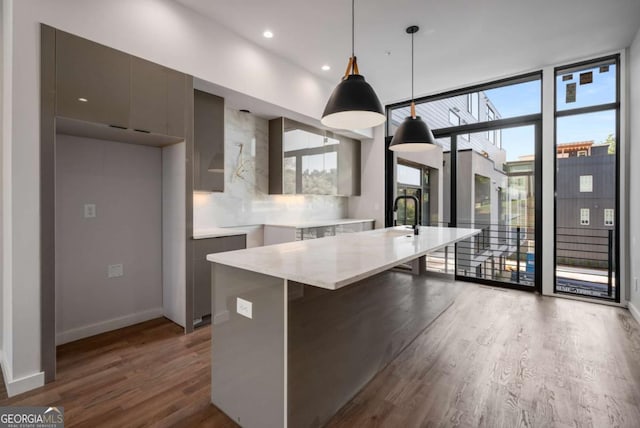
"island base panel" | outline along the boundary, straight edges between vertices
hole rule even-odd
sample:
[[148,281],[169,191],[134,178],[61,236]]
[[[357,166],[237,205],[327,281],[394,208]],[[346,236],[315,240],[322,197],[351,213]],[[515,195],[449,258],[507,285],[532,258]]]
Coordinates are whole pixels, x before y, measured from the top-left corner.
[[[212,267],[212,302],[213,314],[212,337],[212,385],[211,402],[243,427],[285,427],[285,354],[286,328],[285,281],[282,279],[214,263]],[[251,319],[238,313],[238,298],[251,303]]]
[[292,282],[288,283],[288,427],[321,427],[344,405],[426,328],[441,313],[451,305],[463,286],[448,279],[419,276],[392,271],[376,275],[335,291]]

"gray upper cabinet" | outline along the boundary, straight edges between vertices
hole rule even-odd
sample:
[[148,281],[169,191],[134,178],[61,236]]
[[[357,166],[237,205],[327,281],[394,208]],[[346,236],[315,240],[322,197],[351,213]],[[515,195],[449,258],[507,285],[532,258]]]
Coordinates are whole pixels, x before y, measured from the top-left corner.
[[130,56],[124,53],[73,35],[60,31],[56,31],[56,115],[128,128],[130,113]]
[[224,192],[224,99],[214,95],[197,90],[194,91],[194,191]]
[[56,30],[56,115],[63,117],[175,137],[185,137],[187,102],[186,96],[189,76],[148,61],[61,31]]
[[136,130],[161,134],[167,134],[167,114],[168,88],[167,69],[157,64],[135,57],[131,57],[131,96],[130,127]]
[[270,120],[269,127],[269,194],[303,194],[353,196],[360,195],[361,188],[360,141],[349,138],[284,118]]
[[[188,81],[187,75],[170,69],[167,72],[167,134],[172,136],[183,137],[185,136],[186,97]],[[187,93],[191,93],[190,89]]]

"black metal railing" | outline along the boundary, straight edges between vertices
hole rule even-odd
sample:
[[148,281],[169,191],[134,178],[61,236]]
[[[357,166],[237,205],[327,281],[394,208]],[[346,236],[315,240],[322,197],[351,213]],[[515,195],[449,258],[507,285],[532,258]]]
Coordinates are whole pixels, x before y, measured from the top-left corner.
[[[473,237],[429,254],[427,258],[427,270],[437,272],[449,274],[454,273],[466,277],[527,285],[534,285],[535,272],[533,255],[527,255],[525,248],[533,249],[535,232],[534,228],[529,228],[496,224],[458,223],[458,227],[481,229],[481,232]],[[449,227],[450,223],[442,222],[433,222],[432,226]]]
[[456,254],[456,273],[460,276],[530,286],[534,286],[535,276],[535,229],[531,227],[500,224],[470,223],[458,222],[457,227],[481,229],[481,232],[473,237],[458,243]]
[[595,297],[614,298],[616,263],[614,255],[615,236],[613,228],[592,228],[584,227],[556,227],[556,289],[559,291]]
[[[431,252],[427,254],[426,267],[427,271],[449,274],[453,273],[455,270],[455,246],[451,245],[443,248],[437,251]],[[446,222],[436,222],[432,221],[429,226],[440,227],[450,227],[450,223]]]
[[[461,241],[455,246],[447,247],[427,255],[427,270],[450,274],[455,272],[459,276],[530,286],[534,286],[536,257],[535,252],[535,228],[527,226],[513,226],[501,224],[467,223],[458,222],[457,227],[482,229],[479,234],[466,240]],[[615,235],[613,229],[577,228],[558,228],[556,230],[556,289],[565,292],[609,298],[614,298],[616,289]],[[432,226],[449,227],[449,222],[432,222]]]

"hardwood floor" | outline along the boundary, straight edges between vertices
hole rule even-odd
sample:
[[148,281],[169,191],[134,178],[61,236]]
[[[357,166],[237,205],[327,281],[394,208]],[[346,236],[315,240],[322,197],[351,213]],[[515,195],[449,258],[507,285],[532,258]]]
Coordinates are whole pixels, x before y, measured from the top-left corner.
[[182,329],[168,320],[161,318],[58,347],[58,375],[56,381],[39,389],[8,399],[4,391],[0,405],[49,405],[64,406],[66,427],[138,427],[147,426],[170,427],[208,426],[213,427],[233,427],[238,426],[225,415],[210,404],[210,328],[204,328],[186,336],[182,333]]
[[[472,285],[468,287],[447,310],[337,414],[329,423],[329,427],[429,427],[434,426],[503,427],[636,427],[640,426],[640,327],[626,310],[598,305]],[[126,426],[233,427],[234,423],[209,403],[210,328],[203,328],[188,336],[181,335],[181,329],[164,319],[159,319],[62,346],[58,350],[58,380],[39,389],[10,399],[2,391],[0,405],[64,405],[66,427]]]
[[474,286],[456,300],[450,308],[339,412],[330,423],[330,427],[386,426],[391,427],[438,426],[492,427],[640,427],[640,328],[626,310],[593,304],[540,296],[527,293]]

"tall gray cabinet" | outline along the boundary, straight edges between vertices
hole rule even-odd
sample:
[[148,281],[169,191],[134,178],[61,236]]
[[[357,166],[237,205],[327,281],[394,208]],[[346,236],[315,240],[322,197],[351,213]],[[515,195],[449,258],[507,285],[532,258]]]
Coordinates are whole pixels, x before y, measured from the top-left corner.
[[50,303],[56,300],[56,258],[55,161],[56,129],[72,130],[82,136],[152,145],[159,147],[184,141],[186,143],[184,189],[184,200],[177,209],[184,209],[185,225],[177,229],[184,234],[185,276],[185,331],[190,332],[193,328],[193,246],[190,240],[192,235],[193,183],[193,77],[148,61],[42,24],[40,43],[40,219],[41,325],[42,366],[46,382],[54,381],[56,372],[56,327],[55,306]]

